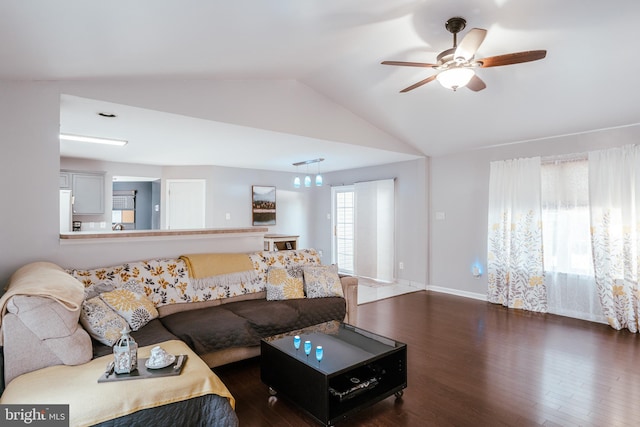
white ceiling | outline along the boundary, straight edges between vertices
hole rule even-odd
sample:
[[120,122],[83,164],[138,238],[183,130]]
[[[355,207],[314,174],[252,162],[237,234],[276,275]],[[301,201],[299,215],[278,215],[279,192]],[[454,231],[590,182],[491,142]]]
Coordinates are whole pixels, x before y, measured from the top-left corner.
[[[264,126],[240,124],[243,120],[206,121],[167,112],[154,114],[147,109],[69,97],[62,101],[61,128],[69,132],[103,133],[95,121],[95,112],[115,110],[129,142],[127,159],[137,163],[136,150],[149,154],[141,145],[152,142],[156,148],[180,135],[182,159],[174,151],[154,149],[153,164],[210,164],[284,170],[294,161],[326,156],[325,168],[333,170],[405,160],[421,155],[436,156],[495,145],[640,123],[640,86],[635,82],[640,72],[638,52],[640,4],[637,0],[618,0],[611,2],[575,0],[418,0],[408,1],[370,0],[236,0],[232,1],[154,0],[91,2],[84,0],[3,0],[0,4],[0,79],[111,82],[115,80],[242,80],[267,84],[294,80],[342,110],[397,142],[397,149],[342,138],[318,137],[317,130],[275,131]],[[433,82],[402,95],[399,90],[429,76],[434,70],[380,65],[383,60],[434,62],[436,54],[452,46],[452,36],[444,29],[444,22],[455,15],[467,18],[467,30],[476,26],[489,31],[475,57],[479,58],[526,50],[547,49],[547,58],[535,62],[477,70],[488,87],[479,93],[464,89],[452,92]],[[216,148],[215,160],[205,155],[214,135],[223,133],[231,143]],[[86,157],[101,155],[94,147],[84,153],[63,145],[62,154]],[[291,152],[285,163],[278,163],[276,153]]]

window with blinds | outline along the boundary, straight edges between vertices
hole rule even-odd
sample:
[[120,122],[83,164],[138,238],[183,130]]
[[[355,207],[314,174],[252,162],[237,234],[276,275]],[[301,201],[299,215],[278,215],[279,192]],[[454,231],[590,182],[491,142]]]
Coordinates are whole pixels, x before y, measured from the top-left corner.
[[135,229],[135,208],[136,190],[114,190],[112,197],[112,227],[121,224],[124,229]]

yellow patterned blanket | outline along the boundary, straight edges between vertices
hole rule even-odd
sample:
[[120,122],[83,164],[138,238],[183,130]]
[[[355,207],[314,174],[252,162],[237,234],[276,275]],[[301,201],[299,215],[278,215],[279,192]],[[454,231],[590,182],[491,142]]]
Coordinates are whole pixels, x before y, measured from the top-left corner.
[[[158,344],[171,354],[187,354],[188,358],[180,375],[135,380],[98,383],[98,379],[113,356],[106,356],[94,359],[84,365],[72,366],[54,366],[21,375],[9,383],[0,399],[1,404],[70,404],[70,426],[88,426],[133,413],[140,410],[181,401],[210,394],[214,394],[228,398],[231,405],[235,409],[235,400],[223,383],[193,351],[183,341],[173,340]],[[149,358],[151,346],[139,348],[139,358]]]
[[187,266],[191,280],[194,289],[204,289],[209,287],[214,288],[218,286],[231,286],[242,282],[247,283],[253,281],[257,276],[252,262],[247,254],[235,253],[206,253],[202,254],[192,254],[179,256]]

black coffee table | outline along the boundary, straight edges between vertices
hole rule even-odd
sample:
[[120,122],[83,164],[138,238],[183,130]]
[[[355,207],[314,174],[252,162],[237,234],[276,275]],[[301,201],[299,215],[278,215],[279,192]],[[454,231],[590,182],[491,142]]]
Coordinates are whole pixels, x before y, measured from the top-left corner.
[[[261,340],[261,380],[270,387],[270,393],[281,395],[293,402],[322,424],[331,425],[349,415],[395,394],[399,399],[407,385],[406,345],[396,341],[344,323],[330,322],[305,329]],[[320,362],[316,361],[315,350],[318,345],[323,346],[324,356]],[[304,353],[304,340],[311,340],[313,348],[308,357]],[[293,338],[296,334],[300,336],[302,342],[298,350],[294,349]]]

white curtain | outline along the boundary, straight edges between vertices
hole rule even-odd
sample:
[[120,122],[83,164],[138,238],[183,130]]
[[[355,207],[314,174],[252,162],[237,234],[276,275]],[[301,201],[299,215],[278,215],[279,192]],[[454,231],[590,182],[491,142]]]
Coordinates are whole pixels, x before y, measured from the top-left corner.
[[540,157],[526,159],[520,159],[492,162],[490,166],[488,253],[488,301],[509,307],[542,312],[547,311],[547,303],[542,258],[541,205],[541,186]]
[[356,183],[354,187],[355,197],[355,275],[367,277],[382,281],[391,282],[394,278],[394,244],[395,210],[394,179]]
[[548,312],[593,321],[604,321],[595,282],[591,244],[589,207],[588,162],[586,156],[582,158],[559,160],[543,164],[541,168],[542,212],[545,281],[548,301]]
[[640,222],[640,148],[633,146],[598,151],[589,153],[589,177],[592,241],[596,283],[604,315],[611,326],[616,329],[627,329],[632,332],[638,332],[639,322],[639,303],[640,291],[638,285],[639,270]]

